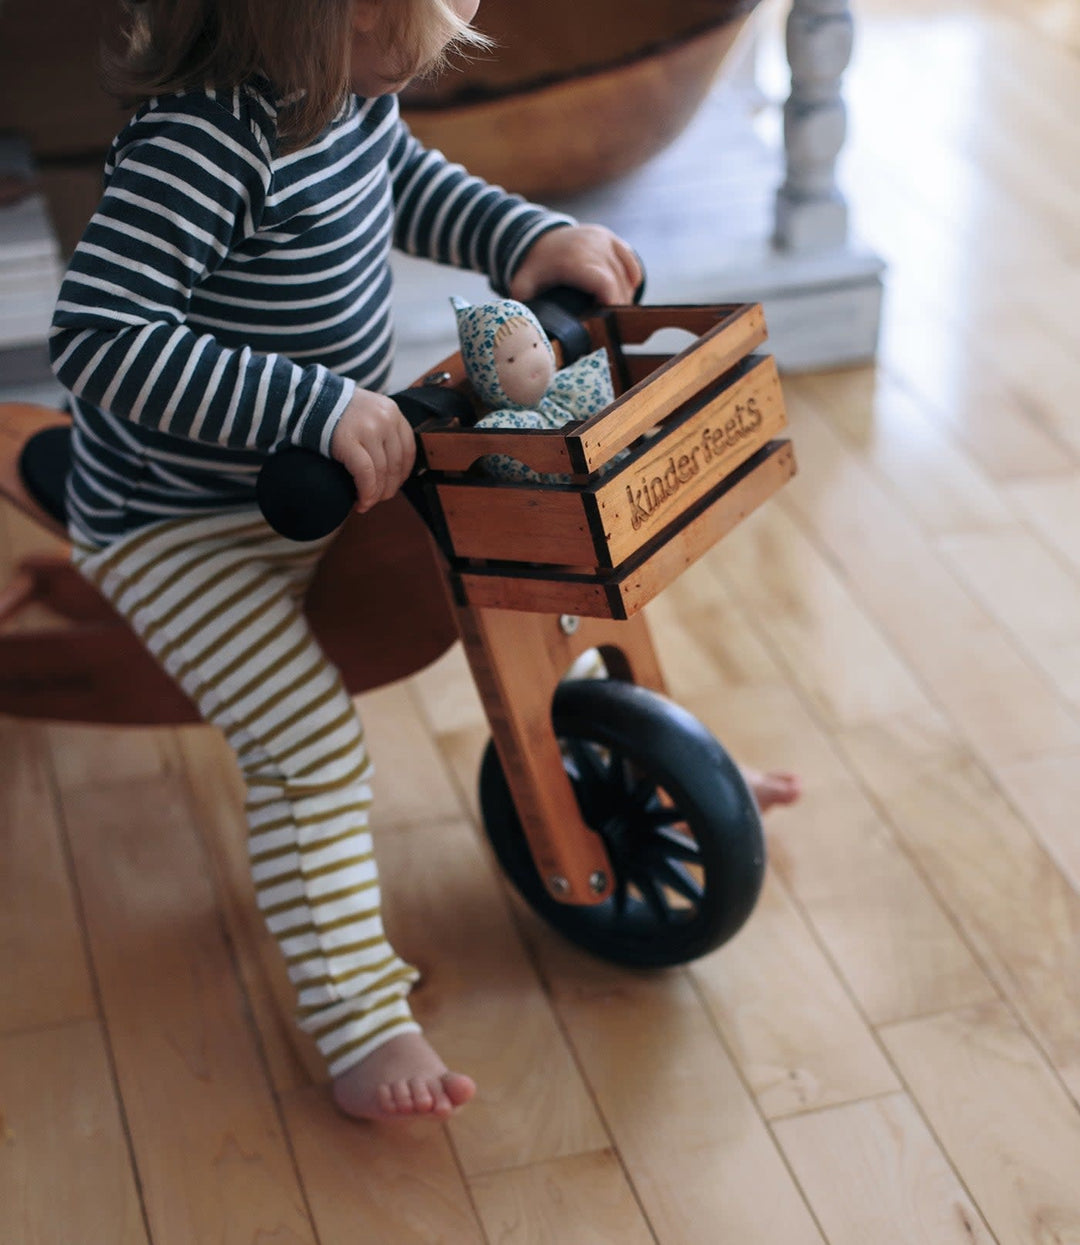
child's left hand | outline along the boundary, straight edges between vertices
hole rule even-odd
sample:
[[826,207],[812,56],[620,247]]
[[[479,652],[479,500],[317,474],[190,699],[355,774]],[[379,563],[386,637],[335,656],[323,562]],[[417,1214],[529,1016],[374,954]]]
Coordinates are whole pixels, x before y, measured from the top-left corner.
[[532,245],[511,281],[509,294],[520,301],[527,301],[545,289],[559,285],[568,285],[591,294],[602,305],[630,304],[642,278],[641,267],[633,250],[608,228],[597,225],[557,227],[545,233]]

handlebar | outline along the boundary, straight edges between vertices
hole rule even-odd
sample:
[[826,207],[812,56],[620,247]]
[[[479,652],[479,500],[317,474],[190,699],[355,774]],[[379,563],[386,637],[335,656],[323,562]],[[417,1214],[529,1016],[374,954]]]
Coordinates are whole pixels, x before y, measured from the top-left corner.
[[[297,541],[311,541],[330,534],[345,520],[358,499],[354,480],[344,465],[313,450],[296,446],[284,446],[273,453],[260,470],[256,486],[257,503],[269,525],[282,536]],[[439,386],[427,385],[412,388],[390,396],[414,429],[431,420],[469,419],[472,414],[471,404],[463,394]]]
[[[270,526],[281,535],[296,541],[312,541],[330,534],[346,519],[357,500],[355,484],[348,470],[340,463],[313,450],[286,445],[273,453],[260,470],[256,487],[257,503]],[[560,285],[527,302],[549,337],[560,342],[566,363],[572,362],[591,349],[591,340],[580,318],[597,308],[591,295],[571,287]],[[414,429],[431,419],[471,421],[472,409],[467,398],[456,391],[429,384],[408,389],[391,396]],[[416,489],[415,473],[423,467],[419,465],[402,489],[423,514],[425,508]],[[634,301],[639,302],[644,290],[644,279],[635,293]]]

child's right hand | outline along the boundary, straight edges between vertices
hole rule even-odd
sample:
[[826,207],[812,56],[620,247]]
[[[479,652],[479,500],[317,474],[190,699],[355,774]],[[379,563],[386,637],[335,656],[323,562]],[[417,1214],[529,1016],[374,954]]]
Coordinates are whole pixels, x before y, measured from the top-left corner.
[[330,454],[345,466],[353,478],[357,491],[357,511],[364,513],[378,502],[393,497],[408,476],[414,464],[416,452],[414,432],[395,402],[385,395],[357,388],[331,436]]

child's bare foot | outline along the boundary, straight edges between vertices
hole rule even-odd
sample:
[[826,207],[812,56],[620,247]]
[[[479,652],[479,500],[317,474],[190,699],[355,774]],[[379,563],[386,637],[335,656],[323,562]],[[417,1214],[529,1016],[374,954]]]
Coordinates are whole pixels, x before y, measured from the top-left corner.
[[744,767],[741,771],[762,813],[775,805],[787,805],[796,802],[801,794],[801,783],[797,775],[783,771],[771,771],[763,772]]
[[450,1071],[421,1034],[411,1032],[398,1035],[377,1048],[369,1055],[334,1079],[332,1086],[333,1098],[339,1109],[351,1116],[374,1120],[404,1119],[427,1115],[441,1120],[473,1098],[476,1086],[470,1077]]

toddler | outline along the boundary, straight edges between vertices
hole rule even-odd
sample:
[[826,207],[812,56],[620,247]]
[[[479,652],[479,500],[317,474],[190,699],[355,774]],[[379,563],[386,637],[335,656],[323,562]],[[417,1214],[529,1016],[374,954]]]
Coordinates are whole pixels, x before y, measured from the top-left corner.
[[406,999],[416,975],[384,939],[369,824],[371,767],[354,705],[305,624],[301,598],[326,541],[296,545],[269,530],[255,505],[255,478],[269,451],[282,444],[304,445],[341,461],[355,478],[361,510],[393,495],[414,464],[414,437],[395,404],[380,392],[391,365],[389,247],[486,273],[497,290],[525,300],[550,284],[574,284],[606,303],[629,302],[641,276],[633,252],[605,228],[577,224],[476,179],[416,141],[399,118],[396,92],[451,51],[485,43],[470,27],[476,0],[129,0],[130,39],[111,67],[114,87],[138,109],[110,149],[103,198],[71,260],[55,313],[50,345],[55,373],[71,394],[73,466],[66,495],[74,558],[233,747],[244,775],[255,895],[297,987],[300,1022],[327,1060],[337,1106],[357,1117],[446,1116],[474,1094],[471,1078],[449,1071],[412,1020]]

